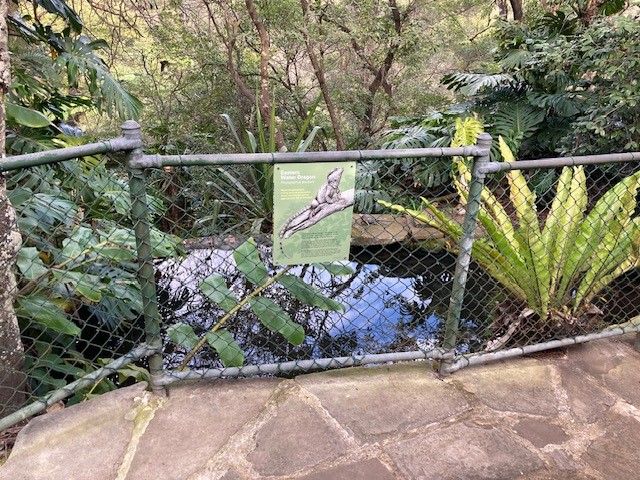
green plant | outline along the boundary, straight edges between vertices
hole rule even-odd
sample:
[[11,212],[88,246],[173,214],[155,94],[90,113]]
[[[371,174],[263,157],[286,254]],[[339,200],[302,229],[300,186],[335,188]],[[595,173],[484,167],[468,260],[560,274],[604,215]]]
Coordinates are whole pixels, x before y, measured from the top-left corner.
[[[408,194],[412,196],[445,194],[451,186],[452,164],[448,156],[438,158],[407,158],[393,161],[381,160],[373,160],[357,163],[355,210],[360,213],[378,213],[382,210],[377,200],[389,201],[394,198]],[[392,128],[383,133],[381,140],[383,149],[435,148],[449,145],[455,133],[456,122],[464,112],[455,108],[448,108],[415,118],[392,118]]]
[[[239,217],[249,218],[253,220],[252,231],[257,232],[264,223],[269,224],[273,211],[273,166],[268,163],[250,164],[247,168],[218,168],[216,178],[212,185],[219,199],[230,208],[236,208],[241,207],[244,211]],[[225,121],[238,147],[242,153],[276,153],[276,119],[275,112],[272,108],[268,124],[265,130],[260,109],[256,107],[256,119],[257,137],[250,131],[243,128],[239,133],[229,115],[225,114],[220,115]],[[318,126],[313,127],[309,135],[304,138],[309,128],[317,107],[322,98],[320,95],[313,104],[293,144],[292,151],[302,152],[307,150],[320,130]]]
[[[15,310],[20,322],[25,350],[25,370],[29,376],[29,384],[33,394],[40,395],[66,384],[68,379],[82,376],[100,367],[100,358],[126,352],[139,342],[142,331],[140,320],[142,309],[142,297],[136,275],[137,255],[128,184],[117,173],[106,168],[106,159],[86,157],[52,166],[36,167],[14,173],[8,179],[8,196],[16,211],[18,223],[24,242],[17,258],[18,289]],[[171,257],[180,254],[179,240],[152,228],[153,257]],[[149,195],[148,202],[153,216],[165,212],[164,206],[159,199]],[[113,381],[105,381],[90,392],[98,393],[113,385]]]
[[[277,283],[296,299],[304,304],[319,308],[326,311],[345,311],[344,305],[323,295],[317,290],[299,277],[287,274],[292,267],[285,267],[270,276],[267,268],[261,260],[254,239],[250,239],[234,250],[233,256],[238,269],[254,289],[241,300],[230,290],[225,279],[216,273],[200,281],[200,291],[209,300],[226,312],[202,338],[198,337],[191,326],[182,322],[171,325],[166,332],[172,341],[188,351],[181,363],[180,369],[184,369],[200,348],[207,344],[214,348],[225,368],[242,366],[244,359],[244,353],[224,324],[233,316],[247,306],[257,317],[262,324],[270,330],[279,334],[294,346],[301,345],[305,339],[305,332],[303,326],[293,321],[282,308],[272,300],[261,294],[273,285]],[[337,275],[352,274],[352,269],[339,265],[324,265],[331,274]]]
[[[520,312],[526,316],[535,315],[542,326],[569,329],[584,322],[588,315],[593,314],[593,298],[622,273],[640,265],[640,218],[636,216],[636,197],[640,184],[640,172],[627,177],[607,191],[589,211],[584,167],[565,167],[559,179],[554,200],[543,223],[536,204],[536,196],[530,189],[522,172],[514,170],[507,174],[511,204],[517,218],[511,218],[499,200],[485,187],[482,193],[482,203],[478,218],[486,232],[486,237],[475,240],[472,252],[474,259],[494,278],[504,286],[515,302],[531,310]],[[428,213],[412,210],[385,202],[385,206],[410,215],[442,231],[452,242],[448,248],[455,251],[462,232],[461,227],[450,219],[428,200],[422,199]],[[471,179],[470,171],[463,162],[457,161],[460,176],[456,180],[456,188],[465,203],[468,199],[467,186]],[[500,137],[499,144],[504,160],[511,162],[515,160],[505,141]],[[499,343],[490,344],[493,350],[505,343],[509,338],[502,338]]]
[[12,81],[7,93],[7,150],[15,154],[28,153],[50,149],[60,146],[57,138],[62,131],[58,124],[77,119],[81,113],[91,110],[122,119],[138,118],[143,104],[125,89],[110,72],[106,64],[97,54],[109,46],[104,40],[91,40],[82,34],[83,24],[76,12],[62,0],[33,0],[28,14],[8,16],[8,26],[11,30],[11,73]]
[[479,113],[484,119],[489,133],[496,137],[501,135],[518,158],[538,158],[556,153],[585,154],[638,150],[637,133],[640,121],[637,108],[640,34],[639,22],[630,15],[612,15],[627,7],[623,2],[613,0],[601,3],[600,17],[589,16],[585,21],[585,6],[591,2],[561,2],[552,13],[539,14],[520,22],[497,22],[493,35],[498,44],[495,57],[500,73],[456,73],[445,76],[442,82],[446,87],[463,95],[469,109]]

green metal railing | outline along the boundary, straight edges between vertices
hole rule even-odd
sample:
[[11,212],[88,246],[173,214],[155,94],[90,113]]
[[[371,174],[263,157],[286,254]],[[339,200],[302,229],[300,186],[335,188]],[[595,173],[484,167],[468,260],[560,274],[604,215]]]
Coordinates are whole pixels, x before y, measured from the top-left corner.
[[[524,336],[508,338],[496,352],[482,347],[504,331],[506,325],[484,317],[507,303],[510,293],[491,283],[473,254],[485,188],[504,191],[503,180],[487,176],[496,172],[639,161],[640,153],[631,153],[512,162],[490,162],[491,138],[488,134],[480,134],[476,145],[470,147],[332,152],[198,155],[144,155],[139,124],[128,120],[122,127],[124,137],[94,144],[9,158],[0,162],[0,173],[17,175],[43,166],[66,165],[58,176],[37,170],[51,188],[42,192],[30,176],[16,177],[13,192],[30,191],[45,215],[48,201],[53,213],[50,231],[22,230],[27,250],[19,258],[18,312],[26,333],[24,339],[32,371],[30,389],[39,392],[48,380],[53,387],[73,374],[77,380],[35,396],[32,403],[0,418],[0,430],[47,409],[50,405],[107,382],[115,386],[126,384],[121,375],[147,371],[151,390],[160,393],[173,382],[205,378],[281,374],[393,361],[432,359],[443,375],[469,365],[640,330],[639,312],[623,311],[625,303],[597,317],[611,317],[611,324],[575,325],[565,333],[553,334],[519,322]],[[325,295],[349,305],[345,314],[329,310],[318,315],[274,286],[267,294],[308,328],[306,341],[298,347],[284,344],[270,332],[244,318],[229,321],[246,351],[252,355],[250,365],[224,366],[212,351],[195,357],[185,371],[177,366],[186,356],[187,339],[177,345],[168,328],[180,324],[183,337],[195,328],[204,337],[224,311],[206,302],[200,289],[205,276],[221,271],[230,292],[245,291],[247,284],[230,263],[230,250],[241,236],[261,237],[254,224],[239,235],[225,222],[243,220],[254,204],[234,204],[233,198],[254,198],[253,165],[353,161],[371,167],[370,176],[388,187],[389,200],[406,204],[423,192],[415,169],[432,158],[472,157],[471,174],[457,245],[445,238],[431,251],[438,233],[427,229],[429,237],[412,222],[402,223],[403,232],[411,230],[410,246],[396,246],[394,221],[389,211],[358,212],[359,228],[386,235],[377,245],[361,247],[353,256],[354,273],[345,280],[337,280],[308,265],[290,270],[293,275],[318,285]],[[59,164],[72,159],[116,153],[124,168],[113,172],[104,170],[101,177],[82,163]],[[185,242],[188,252],[168,257],[156,252],[159,235],[169,239],[177,230],[205,248],[188,247],[193,241]],[[69,319],[65,343],[45,349],[47,326],[43,324],[62,315]],[[124,272],[136,272],[139,292],[129,296],[110,274],[106,257]],[[34,292],[46,309],[61,309],[30,320],[19,296]],[[123,322],[101,308],[129,306],[135,315]],[[229,187],[216,190],[218,197],[228,196],[221,215],[219,197],[206,204],[210,186],[217,181]],[[88,205],[73,209],[69,201],[55,203],[55,192],[64,190],[69,197]],[[203,235],[201,215],[211,211],[212,235]],[[268,241],[256,250],[270,270]],[[438,206],[455,197],[445,185],[438,196]],[[131,226],[136,247],[114,219]],[[24,198],[22,203],[23,215],[34,215],[34,208]],[[103,248],[103,270],[91,264]],[[444,316],[435,305],[438,294],[447,305]],[[88,346],[70,361],[66,352],[77,352],[81,343]],[[538,195],[541,206],[550,194],[549,188]],[[399,312],[390,322],[380,310]],[[84,361],[95,366],[84,374],[79,367]],[[100,295],[91,289],[90,281],[100,281]],[[125,354],[116,353],[129,341],[134,345]],[[39,228],[25,217],[21,228]],[[81,336],[91,328],[97,332],[87,340]],[[27,258],[31,259],[38,273],[29,272]],[[105,351],[117,357],[103,361]],[[452,205],[452,219],[461,205]],[[73,218],[65,222],[64,207]],[[542,211],[544,217],[552,209],[548,204]],[[72,176],[81,183],[69,185]],[[94,191],[84,191],[82,181]],[[409,263],[417,266],[408,275]],[[135,259],[128,256],[134,247]],[[498,201],[508,204],[506,196]]]

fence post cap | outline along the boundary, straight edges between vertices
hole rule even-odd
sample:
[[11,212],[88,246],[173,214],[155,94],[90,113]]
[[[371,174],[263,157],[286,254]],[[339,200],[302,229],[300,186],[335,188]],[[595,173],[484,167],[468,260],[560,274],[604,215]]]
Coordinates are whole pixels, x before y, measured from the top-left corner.
[[477,144],[482,144],[491,143],[493,139],[493,137],[488,133],[484,132],[477,135]]
[[121,130],[125,138],[139,138],[140,134],[141,127],[136,121],[132,120],[126,120],[121,126]]

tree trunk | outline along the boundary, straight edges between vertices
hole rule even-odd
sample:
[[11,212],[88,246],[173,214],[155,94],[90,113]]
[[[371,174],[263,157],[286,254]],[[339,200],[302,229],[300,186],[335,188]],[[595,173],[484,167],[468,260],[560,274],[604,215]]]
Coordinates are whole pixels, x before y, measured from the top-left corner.
[[[17,253],[21,245],[21,238],[17,228],[15,213],[7,197],[6,190],[6,182],[4,176],[0,173],[0,418],[23,406],[25,399],[24,389],[25,375],[23,371],[24,353],[17,320],[13,308],[13,302],[16,289],[16,284],[13,269]],[[0,1],[0,153],[5,154],[5,118],[4,101],[10,82],[10,66],[8,50],[8,39],[6,19],[9,1]]]
[[500,18],[507,20],[508,18],[508,9],[507,0],[497,0],[497,4]]
[[[253,0],[245,0],[245,4],[250,17],[255,28],[259,35],[261,47],[260,58],[260,74],[261,84],[260,95],[258,101],[259,108],[263,119],[268,126],[271,115],[270,83],[269,72],[270,48],[270,39],[265,26],[258,12]],[[279,150],[286,146],[283,135],[279,127],[275,125],[275,143]]]
[[324,69],[320,61],[315,53],[314,46],[310,35],[308,31],[309,19],[309,0],[300,0],[301,5],[305,22],[303,31],[307,52],[312,65],[328,111],[336,140],[336,149],[340,151],[347,149],[342,135],[340,124],[335,107],[331,98],[324,74]]
[[522,20],[523,16],[523,11],[522,0],[510,0],[511,5],[513,13],[513,19],[516,21]]

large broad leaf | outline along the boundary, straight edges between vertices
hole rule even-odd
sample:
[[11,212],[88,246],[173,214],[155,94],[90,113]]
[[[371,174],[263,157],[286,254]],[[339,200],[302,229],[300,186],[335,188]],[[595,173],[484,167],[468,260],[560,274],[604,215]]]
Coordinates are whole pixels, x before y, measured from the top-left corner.
[[464,73],[454,73],[446,75],[441,82],[449,89],[456,91],[460,91],[463,95],[472,96],[484,90],[492,90],[507,86],[514,86],[517,82],[511,74],[486,74]]
[[27,295],[19,299],[16,310],[16,316],[34,321],[58,333],[75,336],[80,335],[81,329],[68,319],[66,314],[59,309],[54,303],[44,297],[36,295]]
[[[150,233],[151,241],[153,249],[152,253],[155,258],[164,258],[172,256],[176,254],[179,247],[180,240],[176,237],[165,233],[151,227]],[[105,241],[120,246],[121,248],[135,251],[137,248],[136,244],[135,233],[132,229],[118,228],[114,228],[109,231],[101,235],[101,241]]]
[[255,241],[251,238],[235,249],[233,255],[238,268],[250,282],[257,286],[263,285],[267,280],[267,268],[260,259],[258,250]]
[[215,349],[225,367],[239,367],[243,365],[244,358],[244,354],[227,329],[221,329],[215,332],[208,332],[206,335],[207,342]]
[[5,104],[7,120],[8,122],[34,128],[38,128],[45,127],[51,124],[51,121],[42,113],[38,111],[29,109],[9,102]]
[[60,43],[62,51],[56,58],[55,63],[60,67],[66,69],[69,83],[73,85],[78,83],[80,77],[84,77],[85,83],[97,108],[111,116],[117,115],[121,120],[132,119],[137,119],[143,107],[142,102],[124,88],[110,73],[106,65],[99,56],[93,52],[104,47],[104,42],[99,41],[87,42],[85,38],[73,39],[65,37]]
[[68,284],[76,293],[93,302],[99,302],[102,297],[102,291],[106,286],[99,277],[82,272],[58,270],[53,270],[55,279],[60,283]]
[[279,279],[279,283],[285,287],[295,298],[309,305],[320,308],[327,311],[346,311],[344,305],[321,294],[317,289],[303,281],[302,279],[291,275],[284,275]]
[[16,262],[19,269],[26,279],[30,280],[34,280],[47,274],[49,270],[44,264],[42,260],[39,256],[39,252],[37,248],[33,247],[22,247],[18,254]]
[[620,217],[622,212],[634,211],[635,205],[635,196],[640,186],[640,170],[632,175],[625,178],[605,193],[598,201],[581,223],[573,245],[566,261],[565,274],[561,280],[559,291],[566,291],[573,286],[577,278],[590,267],[593,256],[616,221],[616,217]]
[[452,147],[466,146],[475,144],[479,134],[483,133],[484,127],[482,123],[476,119],[471,117],[467,117],[463,119],[459,118],[456,119],[456,128],[454,137],[451,143]]
[[83,24],[81,19],[72,7],[63,0],[37,0],[36,3],[42,7],[48,12],[58,16],[68,22],[75,32],[80,33],[83,27]]
[[304,328],[300,325],[292,321],[288,315],[278,306],[270,300],[263,297],[254,297],[249,299],[249,303],[253,311],[259,318],[264,325],[272,331],[279,333],[285,337],[290,343],[296,346],[302,344],[305,338]]
[[67,239],[63,240],[62,260],[77,258],[84,252],[88,250],[97,243],[97,239],[94,236],[94,232],[90,228],[82,226],[77,226],[72,232]]
[[63,358],[55,354],[49,353],[40,357],[35,360],[34,367],[43,368],[49,371],[54,371],[65,374],[72,375],[79,378],[87,373],[84,370],[68,362]]
[[326,263],[314,264],[328,271],[331,275],[342,276],[351,275],[355,273],[354,269],[346,263],[338,262],[333,262],[331,263]]
[[[512,170],[507,173],[510,189],[510,197],[519,220],[519,226],[517,233],[520,249],[520,255],[530,272],[530,277],[534,283],[537,298],[531,300],[531,307],[544,319],[549,305],[551,275],[549,271],[549,256],[548,251],[542,240],[542,234],[538,218],[538,213],[535,201],[536,197],[531,191],[521,170]],[[499,137],[500,150],[504,159],[508,162],[516,161],[502,137]]]
[[565,271],[568,255],[575,246],[575,242],[587,203],[586,178],[583,167],[564,167],[557,185],[556,195],[546,220],[543,232],[543,241],[549,250],[549,268],[551,275],[550,289],[555,298],[555,306],[559,307],[565,295],[565,291],[558,291],[557,287],[564,276],[569,274]]
[[230,292],[224,279],[221,275],[214,274],[203,280],[200,284],[201,291],[207,298],[220,306],[224,310],[228,312],[237,305],[237,298]]
[[183,347],[188,350],[191,350],[198,344],[199,340],[192,327],[183,323],[177,323],[167,327],[167,334],[170,340],[176,344]]

